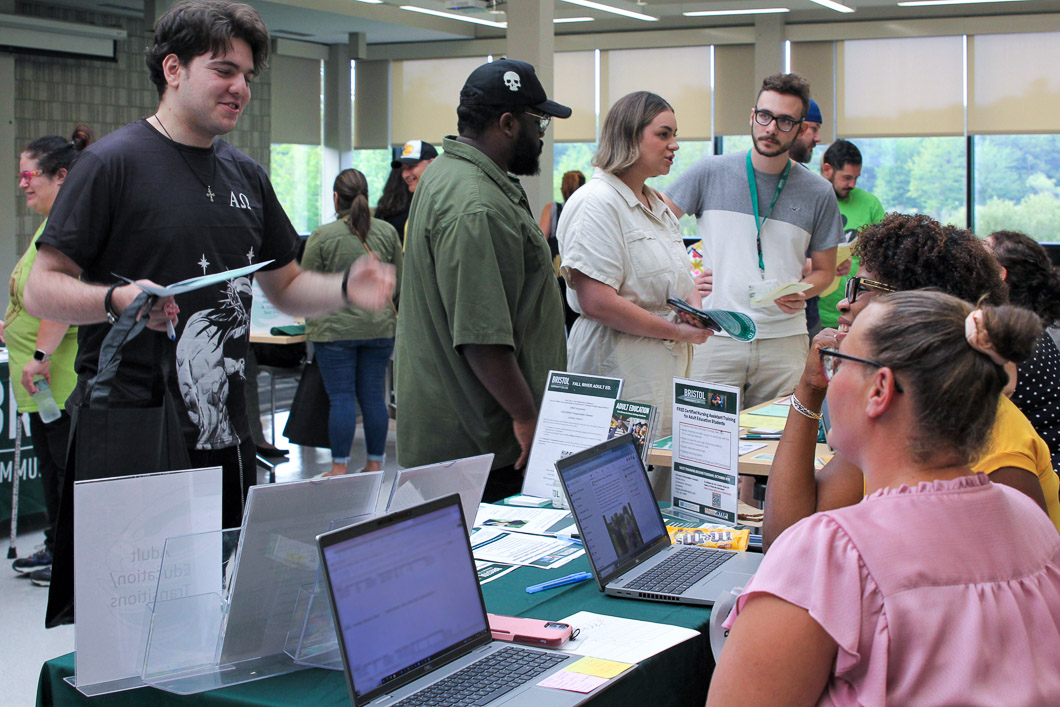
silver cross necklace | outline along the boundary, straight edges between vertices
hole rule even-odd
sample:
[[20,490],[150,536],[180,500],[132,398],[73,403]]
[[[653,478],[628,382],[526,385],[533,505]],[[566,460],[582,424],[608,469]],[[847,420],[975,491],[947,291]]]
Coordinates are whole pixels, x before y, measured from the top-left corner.
[[[206,189],[206,195],[212,204],[216,195],[212,190],[211,185],[204,181],[188,161],[181,150],[177,147],[177,152],[188,168],[196,178]],[[176,142],[162,123],[157,113],[153,116],[166,135],[171,141]],[[213,157],[213,172],[210,179],[211,184],[216,177],[217,165],[216,154]]]

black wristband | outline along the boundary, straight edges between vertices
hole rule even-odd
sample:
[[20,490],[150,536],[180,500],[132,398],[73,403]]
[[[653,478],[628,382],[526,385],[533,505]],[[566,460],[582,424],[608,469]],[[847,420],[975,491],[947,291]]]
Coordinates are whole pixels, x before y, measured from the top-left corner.
[[105,295],[104,301],[104,305],[107,316],[108,322],[113,325],[120,317],[121,313],[116,311],[114,308],[112,299],[114,291],[116,288],[122,285],[122,283],[113,283],[108,289]]
[[347,290],[350,273],[352,267],[352,263],[350,267],[349,265],[344,272],[341,284],[341,294],[344,302],[349,303],[348,291]]

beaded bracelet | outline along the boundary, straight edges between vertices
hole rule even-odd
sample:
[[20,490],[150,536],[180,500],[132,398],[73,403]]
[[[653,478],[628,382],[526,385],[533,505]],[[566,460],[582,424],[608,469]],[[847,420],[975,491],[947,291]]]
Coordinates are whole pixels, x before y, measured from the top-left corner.
[[822,414],[813,412],[800,401],[798,399],[793,392],[790,397],[791,399],[791,405],[797,412],[806,417],[818,421],[822,419]]

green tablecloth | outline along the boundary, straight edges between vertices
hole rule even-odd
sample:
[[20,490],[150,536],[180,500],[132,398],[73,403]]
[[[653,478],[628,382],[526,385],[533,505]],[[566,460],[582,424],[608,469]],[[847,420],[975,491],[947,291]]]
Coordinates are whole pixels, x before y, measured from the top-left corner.
[[[639,665],[603,691],[595,701],[599,704],[661,707],[704,704],[713,665],[707,633],[710,612],[707,608],[613,598],[599,592],[593,580],[533,594],[524,592],[527,586],[589,568],[587,559],[582,557],[557,570],[550,571],[524,567],[482,586],[487,608],[491,613],[557,620],[581,611],[669,624],[699,630],[701,636],[683,643]],[[154,688],[145,688],[88,699],[62,680],[74,673],[74,657],[72,653],[47,661],[42,668],[38,688],[37,704],[113,706],[224,705],[282,706],[290,705],[337,706],[350,704],[342,672],[311,669],[189,696],[174,695]]]
[[[17,412],[12,391],[10,387],[8,362],[0,360],[0,522],[8,522],[11,516],[12,498],[12,484],[14,471],[15,428],[13,419]],[[43,484],[39,474],[32,440],[27,432],[23,432],[21,443],[19,478],[19,517],[46,512],[44,499]],[[24,555],[29,553],[25,552],[26,548],[21,548]]]

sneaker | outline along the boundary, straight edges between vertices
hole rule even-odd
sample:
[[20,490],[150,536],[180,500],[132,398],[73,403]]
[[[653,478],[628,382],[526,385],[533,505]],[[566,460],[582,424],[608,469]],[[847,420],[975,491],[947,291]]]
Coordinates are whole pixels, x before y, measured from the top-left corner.
[[50,586],[52,572],[51,567],[40,569],[30,573],[29,577],[32,583],[37,586],[48,587]]
[[49,568],[52,564],[52,553],[45,548],[42,548],[30,556],[16,559],[12,564],[14,571],[21,573],[31,573],[38,569]]

